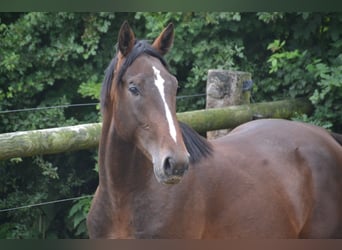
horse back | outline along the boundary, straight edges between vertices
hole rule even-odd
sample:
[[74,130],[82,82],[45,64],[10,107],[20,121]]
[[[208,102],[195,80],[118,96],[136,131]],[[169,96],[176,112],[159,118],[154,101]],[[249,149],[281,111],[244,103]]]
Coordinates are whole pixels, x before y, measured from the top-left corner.
[[[235,197],[249,197],[249,199],[237,199],[235,203],[237,208],[235,218],[242,216],[250,217],[250,225],[256,226],[257,235],[263,237],[274,236],[273,232],[282,232],[274,237],[306,237],[315,238],[342,237],[342,233],[339,228],[342,222],[342,148],[329,133],[318,127],[302,123],[275,119],[265,119],[247,123],[238,127],[226,136],[212,141],[215,153],[214,158],[216,162],[210,165],[222,166],[217,168],[217,178],[223,177],[228,184],[228,175],[232,176],[229,189],[236,189]],[[243,232],[252,230],[251,226],[247,229],[240,230]],[[253,212],[248,211],[253,206]],[[230,200],[230,207],[234,203]],[[269,217],[271,213],[275,218]],[[284,228],[279,229],[275,225]],[[225,176],[224,172],[230,173]]]

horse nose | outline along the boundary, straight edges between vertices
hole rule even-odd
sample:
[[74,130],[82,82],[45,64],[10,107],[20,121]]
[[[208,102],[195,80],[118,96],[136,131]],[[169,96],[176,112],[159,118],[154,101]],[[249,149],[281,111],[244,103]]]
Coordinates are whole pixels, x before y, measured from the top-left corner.
[[163,164],[163,168],[166,175],[166,176],[170,177],[175,176],[181,176],[188,170],[189,166],[189,160],[187,159],[178,160],[173,157],[169,157],[166,157]]

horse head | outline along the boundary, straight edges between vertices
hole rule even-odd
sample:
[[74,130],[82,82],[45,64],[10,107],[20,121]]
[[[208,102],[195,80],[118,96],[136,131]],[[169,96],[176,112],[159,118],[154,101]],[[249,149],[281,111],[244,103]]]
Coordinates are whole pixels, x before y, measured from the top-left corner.
[[168,52],[172,45],[174,36],[174,28],[173,24],[169,24],[151,44],[143,40],[136,40],[134,33],[126,21],[121,26],[118,37],[118,51],[113,64],[113,77],[110,90],[111,110],[117,133],[121,138],[132,143],[152,162],[154,173],[158,181],[162,183],[171,184],[178,183],[188,168],[189,164],[189,154],[184,143],[180,127],[176,117],[176,94],[178,86],[178,81],[168,70],[167,65],[163,57]]

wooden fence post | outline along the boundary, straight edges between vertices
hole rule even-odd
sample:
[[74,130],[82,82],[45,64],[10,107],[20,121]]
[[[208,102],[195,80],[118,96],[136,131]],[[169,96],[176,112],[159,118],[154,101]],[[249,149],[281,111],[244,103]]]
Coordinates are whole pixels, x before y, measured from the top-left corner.
[[[217,108],[246,104],[250,104],[250,90],[252,83],[251,77],[251,73],[238,71],[222,70],[214,70],[212,69],[208,71],[207,86],[206,109]],[[222,129],[224,130],[208,131],[207,134],[207,139],[213,139],[225,135],[229,132],[229,129]]]

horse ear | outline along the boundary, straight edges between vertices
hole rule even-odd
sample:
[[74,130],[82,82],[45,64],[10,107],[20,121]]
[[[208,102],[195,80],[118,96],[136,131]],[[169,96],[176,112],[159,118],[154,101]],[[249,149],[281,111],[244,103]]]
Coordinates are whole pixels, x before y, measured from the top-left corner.
[[161,55],[165,55],[170,49],[173,43],[174,37],[174,25],[171,23],[168,24],[168,25],[155,40],[152,45]]
[[119,50],[123,56],[126,56],[132,49],[134,45],[135,41],[135,36],[127,21],[125,21],[122,25],[119,32],[118,39],[118,46]]

